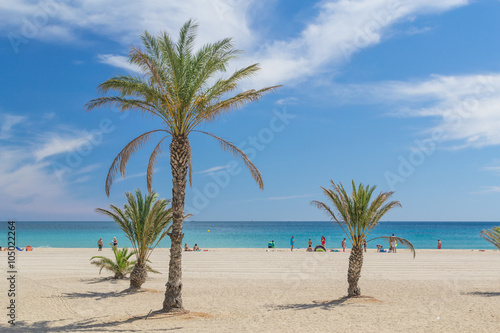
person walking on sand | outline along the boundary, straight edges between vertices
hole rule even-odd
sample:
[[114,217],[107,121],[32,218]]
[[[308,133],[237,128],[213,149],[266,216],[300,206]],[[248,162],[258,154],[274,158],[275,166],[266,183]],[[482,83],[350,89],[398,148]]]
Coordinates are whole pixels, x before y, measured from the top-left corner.
[[437,249],[441,249],[442,245],[440,239],[438,239],[438,242]]
[[346,248],[346,244],[347,246],[346,242],[346,238],[344,238],[341,244],[342,248],[343,248],[343,252],[345,252]]
[[98,251],[102,251],[103,243],[102,236],[98,241],[97,243],[98,247]]
[[365,239],[363,243],[364,250],[365,254],[367,251],[367,243]]
[[323,235],[321,238],[321,244],[324,248],[325,247],[326,241],[326,239]]
[[293,235],[290,240],[291,247],[291,251],[293,251],[295,239]]
[[113,239],[113,245],[116,250],[117,248],[117,240],[115,236]]

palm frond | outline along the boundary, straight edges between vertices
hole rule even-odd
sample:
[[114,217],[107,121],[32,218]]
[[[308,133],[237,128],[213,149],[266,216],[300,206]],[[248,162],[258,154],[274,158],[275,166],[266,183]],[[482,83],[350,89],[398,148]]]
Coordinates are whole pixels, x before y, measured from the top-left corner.
[[491,229],[486,229],[481,231],[480,234],[481,237],[492,244],[500,250],[500,227],[494,227]]
[[169,136],[166,136],[160,140],[154,149],[149,159],[147,171],[147,188],[149,193],[151,194],[152,192],[152,184],[154,172],[154,168],[156,163],[157,157],[157,155],[161,153],[162,151],[162,145],[163,141]]
[[225,151],[230,152],[233,156],[241,158],[243,162],[248,169],[261,190],[263,191],[264,185],[260,171],[257,168],[250,160],[243,151],[242,151],[233,144],[219,137],[218,137],[211,133],[202,131],[196,131],[208,135],[216,139],[219,143],[221,148]]
[[122,177],[125,177],[126,166],[128,161],[133,154],[139,149],[147,143],[149,139],[151,134],[158,132],[165,132],[165,130],[153,130],[140,135],[127,144],[122,150],[115,158],[109,169],[108,174],[106,180],[106,187],[105,185],[106,194],[109,198],[110,190],[112,185],[117,171],[120,170]]

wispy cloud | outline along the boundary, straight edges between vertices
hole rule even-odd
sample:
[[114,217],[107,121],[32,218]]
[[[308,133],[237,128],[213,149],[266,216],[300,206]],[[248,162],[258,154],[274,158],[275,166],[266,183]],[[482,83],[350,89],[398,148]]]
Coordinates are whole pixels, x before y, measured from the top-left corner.
[[422,134],[427,135],[438,132],[440,133],[440,141],[447,141],[451,143],[451,148],[456,149],[500,145],[500,73],[449,76],[435,75],[423,80],[403,82],[399,81],[381,82],[372,84],[356,85],[347,86],[334,92],[338,98],[351,103],[385,104],[389,105],[393,115],[405,117],[431,117],[437,120],[438,124],[430,128],[425,129]]
[[89,173],[96,170],[100,168],[102,166],[98,163],[93,163],[95,164],[92,164],[74,171],[75,176],[76,175],[79,175]]
[[306,194],[302,195],[287,196],[275,197],[269,197],[268,200],[287,200],[301,198],[308,197],[312,195],[310,194]]
[[0,146],[0,189],[0,211],[1,219],[14,218],[29,220],[37,220],[42,216],[46,219],[68,218],[66,216],[91,216],[97,203],[76,197],[75,192],[70,190],[69,183],[59,180],[53,171],[49,162],[36,162],[32,154],[25,149],[4,146]]
[[99,62],[110,65],[115,67],[122,68],[128,71],[135,73],[141,73],[141,72],[140,68],[135,65],[130,63],[128,57],[123,56],[119,55],[107,54],[102,54],[97,56]]
[[[124,178],[121,177],[116,179],[115,182],[120,182],[131,179],[136,178],[143,177],[147,176],[147,172],[142,172],[144,173],[139,173],[130,175],[126,175],[126,177]],[[155,169],[155,173],[157,170],[159,169]]]
[[297,104],[298,100],[296,97],[287,97],[289,98],[280,99],[276,101],[276,104],[279,105],[293,105]]
[[74,151],[85,145],[90,145],[92,135],[83,131],[78,130],[74,130],[67,133],[59,133],[53,132],[44,134],[41,139],[43,142],[41,146],[36,149],[34,155],[38,162],[48,157]]
[[487,186],[482,188],[484,189],[476,192],[472,192],[472,194],[482,194],[495,193],[499,193],[500,191],[500,186]]
[[225,165],[221,166],[217,166],[204,170],[196,172],[194,173],[199,174],[206,174],[214,172],[221,170],[223,170],[227,169],[227,166]]
[[6,114],[0,114],[0,139],[7,139],[11,137],[12,137],[12,131],[11,131],[14,126],[26,120],[27,118],[23,116],[14,115]]

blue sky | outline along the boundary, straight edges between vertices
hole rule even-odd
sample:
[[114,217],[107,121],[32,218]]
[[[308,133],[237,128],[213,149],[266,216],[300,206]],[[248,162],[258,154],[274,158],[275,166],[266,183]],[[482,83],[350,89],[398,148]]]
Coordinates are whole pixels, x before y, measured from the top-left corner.
[[[139,36],[144,29],[154,33],[165,30],[175,37],[180,26],[191,17],[200,24],[198,45],[230,36],[244,53],[233,65],[234,69],[257,62],[263,67],[258,76],[242,83],[241,89],[258,88],[281,83],[281,90],[204,128],[239,145],[261,170],[266,188],[262,192],[239,161],[221,151],[216,141],[206,136],[192,134],[194,186],[187,190],[186,210],[194,214],[194,220],[325,220],[325,215],[308,204],[312,200],[324,200],[319,186],[328,186],[330,179],[349,185],[351,179],[376,186],[381,191],[393,191],[403,207],[392,211],[385,219],[404,221],[498,221],[500,196],[500,53],[498,12],[500,1],[445,0],[271,1],[258,0],[112,1],[0,1],[0,55],[1,65],[0,134],[0,219],[35,220],[102,220],[93,209],[124,202],[124,192],[146,187],[147,159],[154,146],[149,144],[129,161],[126,178],[115,181],[108,199],[103,189],[107,171],[116,154],[131,140],[145,131],[159,127],[156,121],[134,112],[120,113],[110,108],[85,112],[84,104],[98,96],[96,86],[114,75],[138,71],[125,58],[130,45],[140,45]],[[168,153],[158,159],[153,188],[163,197],[171,197],[171,178]]]

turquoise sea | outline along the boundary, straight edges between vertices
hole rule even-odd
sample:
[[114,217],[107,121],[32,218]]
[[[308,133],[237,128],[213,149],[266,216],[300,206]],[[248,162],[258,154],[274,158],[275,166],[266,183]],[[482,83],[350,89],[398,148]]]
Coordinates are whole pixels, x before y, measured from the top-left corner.
[[[202,248],[266,248],[269,240],[274,240],[277,248],[289,248],[291,235],[296,236],[295,248],[301,248],[307,247],[308,238],[312,239],[314,245],[319,244],[322,235],[327,238],[327,248],[338,248],[344,236],[339,226],[330,222],[209,222],[184,222],[184,240],[191,247],[196,243]],[[77,248],[89,248],[96,247],[97,241],[102,236],[105,246],[112,241],[113,237],[117,237],[119,247],[131,245],[123,233],[114,222],[87,222],[83,221],[53,222],[46,221],[34,222],[16,221],[16,244],[24,248],[27,244],[36,247]],[[479,232],[484,229],[489,229],[495,226],[500,226],[500,222],[381,222],[372,232],[371,237],[395,235],[410,240],[417,249],[433,249],[437,247],[437,239],[441,239],[443,249],[494,249],[494,247],[479,236]],[[7,243],[7,222],[0,222],[0,246],[4,247]],[[377,243],[387,245],[380,240],[368,243],[368,248],[374,248]],[[159,245],[165,248],[171,246],[167,237]]]

